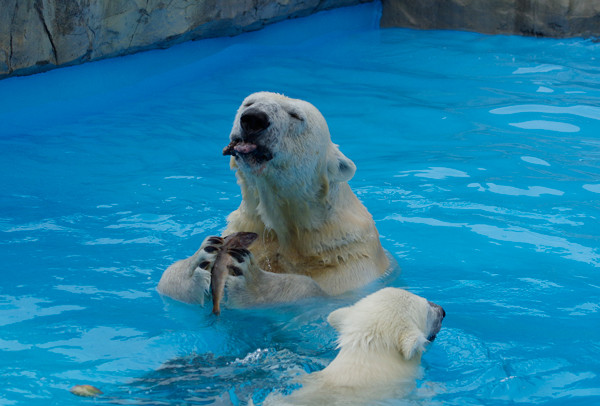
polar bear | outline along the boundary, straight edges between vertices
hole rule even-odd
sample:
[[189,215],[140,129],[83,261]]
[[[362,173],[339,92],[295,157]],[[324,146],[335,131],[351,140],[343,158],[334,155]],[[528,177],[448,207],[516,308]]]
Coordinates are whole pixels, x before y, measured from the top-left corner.
[[396,288],[384,288],[358,301],[355,305],[334,310],[328,317],[328,321],[339,333],[338,344],[339,352],[335,359],[323,370],[309,374],[301,378],[302,387],[287,397],[275,393],[268,396],[263,405],[353,405],[372,404],[377,401],[405,396],[414,388],[415,380],[419,375],[421,356],[427,344],[433,341],[440,330],[445,313],[444,309],[440,306],[405,290]]
[[[378,232],[370,214],[348,185],[356,170],[354,163],[332,142],[326,121],[317,108],[308,102],[269,92],[258,92],[248,96],[238,109],[230,135],[230,143],[223,151],[223,155],[231,155],[230,166],[235,171],[242,195],[241,206],[230,214],[224,236],[239,232],[253,232],[259,235],[240,265],[243,276],[229,276],[226,287],[231,304],[242,306],[260,303],[283,302],[316,295],[336,295],[363,286],[381,276],[389,266],[389,260],[381,245]],[[211,267],[219,250],[219,237],[207,237],[193,256],[175,263],[165,271],[158,285],[159,293],[187,303],[202,303],[209,284]]]

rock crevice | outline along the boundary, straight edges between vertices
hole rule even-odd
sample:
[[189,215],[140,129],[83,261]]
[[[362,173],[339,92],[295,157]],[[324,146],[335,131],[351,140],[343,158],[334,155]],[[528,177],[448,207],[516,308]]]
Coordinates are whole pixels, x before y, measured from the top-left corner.
[[50,63],[57,64],[58,59],[56,47],[54,43],[52,35],[50,31],[46,22],[46,18],[44,14],[43,4],[41,0],[37,0],[34,7],[36,11],[42,25],[45,34],[49,42],[51,49],[52,57]]

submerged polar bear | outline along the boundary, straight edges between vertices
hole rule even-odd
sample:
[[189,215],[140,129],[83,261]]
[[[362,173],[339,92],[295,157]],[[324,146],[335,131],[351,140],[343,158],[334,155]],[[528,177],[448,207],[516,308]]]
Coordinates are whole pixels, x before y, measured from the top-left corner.
[[[262,303],[289,301],[315,295],[336,295],[365,285],[383,274],[389,265],[389,261],[380,243],[379,235],[371,215],[346,183],[354,176],[356,166],[332,143],[326,121],[311,103],[268,92],[258,92],[247,97],[238,110],[230,136],[231,143],[223,150],[224,155],[231,155],[230,166],[235,169],[243,200],[238,209],[230,214],[224,236],[240,231],[258,233],[258,238],[249,249],[236,253],[236,273],[244,276],[230,276],[226,282],[230,304],[241,306]],[[176,262],[165,271],[158,285],[159,292],[178,300],[191,303],[202,303],[210,281],[210,273],[222,239],[208,236],[193,257]]]
[[340,350],[336,358],[323,370],[309,374],[301,379],[303,387],[286,397],[276,394],[270,395],[262,405],[350,405],[371,404],[375,401],[405,396],[412,389],[419,374],[421,355],[427,344],[433,341],[440,330],[445,313],[442,307],[410,292],[396,288],[384,288],[370,295],[351,306],[335,310],[328,316],[328,321],[339,333],[338,346]]

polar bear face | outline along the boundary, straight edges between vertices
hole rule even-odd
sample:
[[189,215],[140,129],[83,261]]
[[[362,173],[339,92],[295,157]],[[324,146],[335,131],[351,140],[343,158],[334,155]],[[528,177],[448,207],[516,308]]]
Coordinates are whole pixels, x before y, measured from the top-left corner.
[[426,344],[434,340],[441,327],[445,312],[442,307],[421,297],[404,290],[395,288],[384,288],[370,295],[351,306],[336,310],[329,315],[328,321],[339,333],[339,347],[344,348],[352,348],[366,353],[385,352],[392,350],[398,351],[407,360],[420,358]]
[[244,173],[247,177],[275,177],[282,187],[293,186],[299,183],[310,183],[314,181],[321,181],[324,176],[327,182],[344,182],[352,178],[356,169],[354,163],[340,152],[337,146],[331,142],[328,126],[323,116],[313,105],[305,101],[291,98],[278,94],[266,92],[250,94],[243,102],[237,112],[230,136],[231,143],[224,149],[223,153],[234,157],[232,165]]

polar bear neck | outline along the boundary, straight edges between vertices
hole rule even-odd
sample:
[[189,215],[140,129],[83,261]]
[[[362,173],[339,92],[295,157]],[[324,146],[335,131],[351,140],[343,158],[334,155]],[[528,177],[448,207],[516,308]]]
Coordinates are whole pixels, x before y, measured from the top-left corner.
[[242,192],[243,201],[240,209],[245,218],[263,226],[265,230],[270,230],[275,233],[280,244],[285,245],[292,244],[296,246],[301,241],[305,241],[303,233],[307,232],[314,236],[316,230],[325,230],[328,223],[338,224],[343,223],[344,212],[351,200],[356,198],[346,182],[330,184],[324,173],[313,180],[306,180],[291,182],[287,182],[279,176],[272,178],[268,176],[248,179],[244,174],[238,171],[238,177]]

